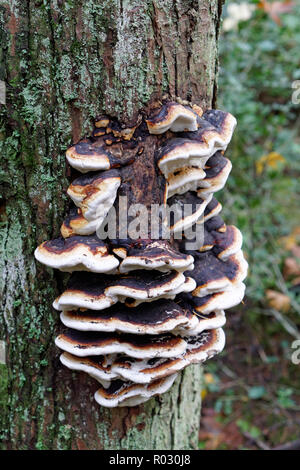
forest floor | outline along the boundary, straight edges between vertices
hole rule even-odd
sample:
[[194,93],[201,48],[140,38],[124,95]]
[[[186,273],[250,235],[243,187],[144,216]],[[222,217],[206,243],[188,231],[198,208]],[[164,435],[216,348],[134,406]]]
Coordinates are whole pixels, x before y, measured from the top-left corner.
[[290,338],[283,332],[270,336],[262,325],[258,327],[251,325],[247,318],[247,313],[237,309],[227,315],[228,320],[225,328],[227,340],[225,351],[217,359],[205,365],[203,402],[199,448],[232,450],[239,449],[269,449],[284,444],[293,442],[299,438],[300,414],[300,384],[299,377],[300,365],[293,365],[289,356],[289,348]]

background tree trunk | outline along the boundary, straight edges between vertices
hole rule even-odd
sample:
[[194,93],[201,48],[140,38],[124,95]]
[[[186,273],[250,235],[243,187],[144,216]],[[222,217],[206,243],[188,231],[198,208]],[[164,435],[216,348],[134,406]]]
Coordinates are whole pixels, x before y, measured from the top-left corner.
[[166,94],[171,98],[179,97],[207,107],[213,105],[216,87],[217,42],[221,5],[219,0],[0,0],[1,67],[0,78],[6,85],[6,105],[1,105],[1,169],[0,173],[1,203],[1,274],[0,285],[2,314],[0,319],[1,359],[5,364],[0,364],[0,437],[2,449],[187,449],[197,447],[201,397],[201,366],[189,367],[177,380],[170,392],[139,407],[108,410],[101,407],[92,399],[97,384],[85,374],[73,373],[60,364],[54,339],[59,327],[59,316],[51,307],[52,301],[62,289],[65,276],[35,263],[33,252],[38,243],[57,236],[67,205],[68,172],[64,152],[69,145],[90,132],[94,116],[107,112],[130,124],[140,110]]

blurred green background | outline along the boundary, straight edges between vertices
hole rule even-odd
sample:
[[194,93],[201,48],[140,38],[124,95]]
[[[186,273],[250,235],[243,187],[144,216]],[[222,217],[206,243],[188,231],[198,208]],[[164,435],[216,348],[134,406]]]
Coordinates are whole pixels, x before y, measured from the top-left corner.
[[238,126],[227,154],[234,165],[226,187],[216,195],[223,206],[222,214],[226,223],[237,225],[244,235],[244,251],[250,266],[247,281],[247,295],[242,305],[228,312],[226,325],[227,347],[217,360],[206,364],[202,427],[199,447],[208,449],[269,448],[291,443],[300,438],[300,364],[293,364],[294,341],[300,338],[300,210],[300,128],[300,85],[300,1],[271,1],[235,2],[227,0],[224,7],[220,43],[220,64],[218,108],[229,111],[237,117]]

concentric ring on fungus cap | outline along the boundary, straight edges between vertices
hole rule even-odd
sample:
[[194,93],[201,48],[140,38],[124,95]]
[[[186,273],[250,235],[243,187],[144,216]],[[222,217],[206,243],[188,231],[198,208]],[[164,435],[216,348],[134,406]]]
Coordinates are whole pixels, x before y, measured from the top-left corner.
[[198,197],[196,193],[192,192],[188,192],[183,196],[176,195],[171,197],[168,202],[170,211],[169,220],[168,219],[170,231],[175,234],[183,232],[194,225],[197,222],[203,223],[204,212],[212,197],[212,194],[206,198]]
[[108,213],[109,209],[113,206],[121,180],[119,170],[115,169],[113,170],[95,173],[88,173],[74,180],[67,190],[67,194],[71,197],[76,206],[80,208],[85,219],[90,221],[98,218],[99,205],[104,206],[104,212]]
[[168,140],[166,144],[159,150],[157,160],[158,166],[167,179],[169,175],[185,167],[195,167],[203,169],[208,159],[219,150],[225,151],[231,139],[236,123],[236,119],[230,114],[215,110],[209,110],[197,119],[198,126],[198,130],[194,132],[182,132],[179,137]]
[[194,167],[203,169],[208,159],[216,152],[215,148],[211,149],[204,143],[181,138],[174,138],[167,141],[167,143],[162,147],[158,153],[157,162],[158,166],[163,174],[168,179],[170,174],[173,174],[185,167]]
[[220,152],[218,152],[210,158],[207,162],[205,170],[206,175],[205,178],[199,181],[197,193],[199,197],[204,197],[210,194],[221,190],[224,186],[227,180],[232,167],[231,161],[221,155]]
[[186,331],[197,328],[199,323],[197,315],[193,314],[191,308],[183,307],[171,300],[165,299],[161,299],[150,303],[141,304],[135,308],[126,307],[124,304],[118,303],[108,309],[97,311],[88,310],[84,311],[66,311],[62,312],[61,317],[62,323],[67,327],[83,331],[116,332],[135,334],[142,335],[148,334],[153,335],[167,333],[178,329]]
[[60,230],[63,237],[66,238],[70,237],[74,235],[91,235],[95,233],[97,229],[101,224],[104,220],[106,213],[101,214],[97,219],[89,221],[83,216],[81,209],[72,204],[69,213],[64,220]]
[[133,274],[127,275],[108,275],[104,276],[91,273],[73,273],[70,279],[66,290],[53,302],[53,307],[58,310],[72,310],[82,308],[96,310],[101,310],[109,307],[118,302],[124,302],[129,306],[136,307],[138,303],[156,300],[160,298],[174,298],[177,293],[184,292],[191,292],[196,286],[195,280],[186,277],[181,273],[174,271],[167,273],[161,273],[158,271],[137,271]]
[[169,129],[174,132],[189,131],[194,131],[198,128],[197,124],[197,120],[198,116],[191,108],[187,107],[175,102],[169,102],[161,107],[159,111],[152,114],[146,122],[148,129],[150,134],[161,134],[169,130]]
[[101,387],[94,395],[95,400],[101,405],[107,407],[111,407],[136,406],[148,400],[152,397],[167,392],[173,384],[178,374],[174,374],[163,379],[158,380],[146,385],[132,383],[119,380],[111,382],[110,386],[107,388]]
[[125,273],[130,271],[142,269],[153,270],[158,270],[162,272],[167,272],[171,270],[175,270],[179,272],[182,272],[193,269],[193,257],[180,252],[171,247],[169,241],[165,240],[142,240],[129,247],[125,257],[120,266],[120,272]]
[[55,343],[59,348],[76,356],[82,357],[89,356],[95,356],[111,354],[125,354],[130,357],[139,358],[147,358],[162,357],[166,358],[179,356],[186,350],[187,344],[186,340],[178,336],[172,334],[150,335],[125,334],[92,332],[85,332],[68,329],[56,338]]
[[152,303],[148,303],[132,308],[127,307],[119,303],[108,309],[97,311],[88,310],[84,311],[65,311],[61,313],[61,320],[64,325],[70,328],[82,331],[115,332],[143,335],[154,335],[172,332],[177,335],[188,336],[198,334],[205,329],[209,329],[223,326],[225,322],[225,317],[223,311],[210,313],[207,317],[196,313],[189,304],[180,303],[165,299],[161,299]]
[[170,198],[176,194],[180,195],[185,193],[189,191],[196,191],[199,187],[199,181],[205,178],[206,174],[202,168],[185,167],[169,175],[167,180],[168,184],[168,188],[167,197]]
[[191,303],[191,304],[196,311],[201,314],[208,314],[214,311],[222,309],[226,310],[233,307],[237,305],[242,301],[245,294],[245,289],[246,287],[244,283],[240,283],[238,284],[232,284],[230,287],[223,291],[209,294],[202,296],[193,296],[192,293],[184,294],[186,301]]
[[118,267],[119,263],[118,259],[109,253],[107,246],[104,242],[95,236],[73,236],[66,239],[62,237],[48,241],[43,242],[40,246],[36,248],[34,255],[38,261],[48,266],[69,272],[76,271],[88,271],[100,273],[112,272]]
[[199,252],[195,255],[195,267],[193,271],[191,271],[190,275],[195,281],[197,285],[196,289],[192,293],[193,296],[204,296],[212,293],[229,290],[233,284],[240,284],[245,278],[247,274],[248,264],[245,259],[241,250],[233,255],[227,257],[226,260],[219,259],[213,251]]
[[68,149],[66,153],[66,157],[70,165],[82,173],[86,173],[90,171],[105,170],[121,166],[121,161],[113,155],[108,151],[106,150],[105,146],[93,141],[89,139],[84,139],[78,143]]
[[213,156],[208,159],[204,168],[185,167],[169,175],[167,179],[168,183],[168,198],[172,197],[175,194],[183,194],[189,191],[197,191],[199,197],[205,197],[223,188],[226,182],[232,167],[231,162],[220,153],[222,152],[216,152]]
[[217,216],[221,211],[222,210],[222,206],[217,200],[215,197],[212,197],[205,209],[204,214],[204,220],[205,222],[212,218],[213,217]]

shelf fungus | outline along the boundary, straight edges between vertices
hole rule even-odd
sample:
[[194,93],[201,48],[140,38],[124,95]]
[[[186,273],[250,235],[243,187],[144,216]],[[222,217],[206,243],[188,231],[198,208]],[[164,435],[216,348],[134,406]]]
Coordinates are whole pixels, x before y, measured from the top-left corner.
[[61,226],[61,233],[51,240],[42,242],[35,250],[35,257],[42,264],[70,273],[64,289],[53,303],[53,307],[60,312],[62,330],[54,342],[62,352],[60,362],[71,370],[85,373],[95,379],[95,401],[105,407],[135,406],[168,391],[182,370],[191,364],[200,364],[223,350],[225,342],[224,326],[226,321],[225,310],[238,304],[243,299],[248,265],[242,253],[242,235],[235,226],[227,226],[220,215],[222,207],[213,194],[224,187],[232,167],[231,160],[224,155],[236,125],[236,120],[231,114],[217,110],[203,110],[197,105],[190,106],[171,101],[153,108],[147,116],[141,113],[136,122],[127,127],[116,119],[107,115],[97,116],[91,137],[83,139],[68,149],[66,155],[73,179],[67,191],[70,201],[69,210]]

